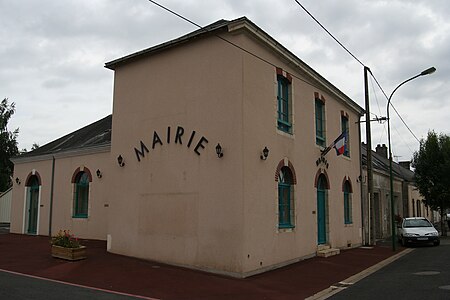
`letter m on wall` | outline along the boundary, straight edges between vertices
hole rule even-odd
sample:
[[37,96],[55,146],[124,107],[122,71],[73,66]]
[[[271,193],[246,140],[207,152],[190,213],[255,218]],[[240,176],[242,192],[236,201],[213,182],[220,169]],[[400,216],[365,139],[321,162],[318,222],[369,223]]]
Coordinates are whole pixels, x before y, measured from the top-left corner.
[[140,142],[140,148],[142,149],[138,150],[137,148],[134,148],[136,155],[137,158],[140,163],[141,160],[141,156],[144,157],[145,157],[145,152],[149,153],[149,151],[145,144],[141,141]]

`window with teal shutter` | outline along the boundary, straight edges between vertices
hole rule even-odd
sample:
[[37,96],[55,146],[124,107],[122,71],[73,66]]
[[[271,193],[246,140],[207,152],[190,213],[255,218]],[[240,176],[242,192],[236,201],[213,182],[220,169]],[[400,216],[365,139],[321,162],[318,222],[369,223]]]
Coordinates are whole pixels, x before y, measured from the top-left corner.
[[341,116],[341,132],[347,131],[347,136],[344,153],[342,154],[345,156],[350,157],[349,144],[350,146],[349,140],[350,136],[349,135],[349,122],[347,117],[345,116]]
[[293,193],[293,176],[291,170],[286,166],[281,168],[279,175],[278,182],[278,209],[279,213],[278,222],[278,228],[294,228],[294,216]]
[[352,224],[352,210],[351,195],[351,191],[350,184],[347,180],[344,185],[344,223],[347,224]]
[[277,103],[278,125],[278,129],[288,133],[292,133],[292,126],[290,116],[291,103],[289,90],[290,86],[289,81],[285,77],[278,75],[277,78]]
[[89,186],[89,177],[86,172],[80,171],[77,175],[75,179],[74,207],[73,217],[78,218],[88,218],[88,208]]
[[316,98],[315,103],[315,114],[316,136],[316,144],[320,146],[324,147],[326,146],[325,127],[325,113],[324,102]]

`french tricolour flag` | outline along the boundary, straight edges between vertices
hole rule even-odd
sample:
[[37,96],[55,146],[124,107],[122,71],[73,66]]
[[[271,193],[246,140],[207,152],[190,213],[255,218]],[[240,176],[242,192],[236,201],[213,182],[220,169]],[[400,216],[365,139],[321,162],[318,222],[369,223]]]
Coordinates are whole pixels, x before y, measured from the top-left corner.
[[345,151],[346,144],[347,138],[347,131],[345,131],[341,133],[341,135],[332,143],[334,144],[333,147],[335,148],[337,156],[342,155]]

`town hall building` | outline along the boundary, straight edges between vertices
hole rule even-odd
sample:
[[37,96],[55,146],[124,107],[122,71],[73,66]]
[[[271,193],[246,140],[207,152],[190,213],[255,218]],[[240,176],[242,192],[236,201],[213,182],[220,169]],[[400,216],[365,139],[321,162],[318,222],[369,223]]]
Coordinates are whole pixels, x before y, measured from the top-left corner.
[[[184,36],[106,63],[105,67],[114,71],[113,114],[14,159],[15,168],[11,215],[11,233],[45,235],[54,234],[61,229],[68,229],[81,238],[106,240],[109,252],[238,277],[245,277],[315,256],[319,246],[326,245],[339,249],[359,246],[362,242],[361,187],[358,179],[361,174],[361,160],[359,120],[364,112],[360,106],[247,18],[243,17],[232,21],[221,20]],[[345,138],[345,146],[339,156],[333,148],[326,155],[322,152],[340,136]]]

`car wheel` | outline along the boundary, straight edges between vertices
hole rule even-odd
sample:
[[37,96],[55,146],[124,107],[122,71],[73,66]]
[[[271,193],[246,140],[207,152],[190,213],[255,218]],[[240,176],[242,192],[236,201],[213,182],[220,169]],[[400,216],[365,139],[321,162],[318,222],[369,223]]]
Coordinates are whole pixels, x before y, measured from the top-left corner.
[[436,240],[438,241],[434,241],[433,244],[435,246],[439,246],[440,244],[440,240]]

